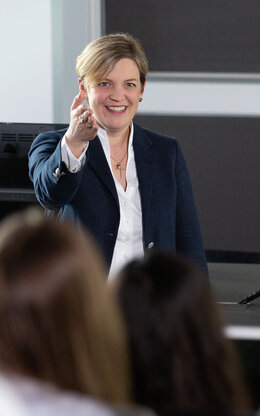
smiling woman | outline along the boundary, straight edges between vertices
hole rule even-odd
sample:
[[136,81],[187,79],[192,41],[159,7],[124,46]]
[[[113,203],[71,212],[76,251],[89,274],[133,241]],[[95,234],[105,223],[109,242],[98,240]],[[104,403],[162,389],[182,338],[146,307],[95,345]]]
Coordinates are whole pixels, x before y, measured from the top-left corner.
[[[84,81],[80,82],[80,87],[89,103],[90,108],[93,110],[98,125],[106,130],[109,137],[125,137],[125,148],[127,148],[127,144],[130,124],[137,110],[139,102],[142,96],[144,87],[141,83],[138,66],[132,59],[126,58],[122,58],[117,62],[104,80],[98,83],[93,83],[84,87]],[[120,160],[121,145],[117,150],[118,155]],[[116,167],[112,164],[114,174],[117,175]]]
[[181,252],[207,270],[205,254],[189,176],[181,150],[176,140],[141,128],[133,122],[139,103],[142,99],[148,67],[147,59],[140,42],[129,34],[119,33],[101,37],[90,43],[77,58],[76,69],[78,77],[79,91],[71,106],[70,124],[67,130],[43,133],[38,136],[33,143],[29,155],[30,176],[34,184],[36,196],[42,205],[50,211],[58,211],[59,217],[72,219],[80,226],[86,227],[95,237],[103,252],[112,276],[131,258],[143,256],[145,251],[155,246]]

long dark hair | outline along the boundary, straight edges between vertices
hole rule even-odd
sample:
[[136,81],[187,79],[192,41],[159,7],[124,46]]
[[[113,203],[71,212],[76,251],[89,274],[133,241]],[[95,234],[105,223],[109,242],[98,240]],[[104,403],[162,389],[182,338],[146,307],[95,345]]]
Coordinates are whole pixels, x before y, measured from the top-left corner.
[[134,394],[137,402],[152,408],[160,415],[170,415],[174,412],[224,412],[249,409],[249,402],[242,382],[237,359],[232,343],[223,334],[223,323],[209,284],[208,278],[198,269],[187,261],[168,252],[154,252],[143,260],[133,261],[122,270],[117,282],[117,291],[128,329],[131,348],[134,383]]
[[62,389],[67,389],[100,398],[110,402],[127,402],[129,397],[129,381],[128,362],[124,329],[119,309],[104,279],[105,271],[103,260],[89,235],[80,231],[72,224],[45,217],[39,211],[29,210],[6,219],[0,227],[0,367],[2,371],[22,376],[28,376],[43,381],[50,382]]

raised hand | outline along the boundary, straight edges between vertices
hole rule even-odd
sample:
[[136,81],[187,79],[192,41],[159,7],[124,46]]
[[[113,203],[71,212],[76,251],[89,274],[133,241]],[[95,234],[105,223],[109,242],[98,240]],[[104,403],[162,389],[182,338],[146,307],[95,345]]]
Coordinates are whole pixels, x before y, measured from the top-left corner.
[[84,97],[84,92],[80,90],[80,92],[74,99],[71,107],[70,118],[70,124],[68,129],[66,133],[66,140],[68,145],[75,156],[79,157],[83,151],[87,142],[95,138],[97,134],[98,126],[93,116],[92,110],[87,108],[83,103]]

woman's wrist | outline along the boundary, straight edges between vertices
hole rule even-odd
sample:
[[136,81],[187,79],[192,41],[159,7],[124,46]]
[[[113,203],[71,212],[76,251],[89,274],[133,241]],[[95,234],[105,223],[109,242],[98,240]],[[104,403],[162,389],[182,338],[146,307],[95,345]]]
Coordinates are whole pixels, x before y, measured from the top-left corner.
[[65,138],[66,142],[74,156],[77,158],[79,158],[83,152],[84,152],[86,147],[86,143],[85,143],[81,141],[76,141],[76,142],[70,139],[66,133]]

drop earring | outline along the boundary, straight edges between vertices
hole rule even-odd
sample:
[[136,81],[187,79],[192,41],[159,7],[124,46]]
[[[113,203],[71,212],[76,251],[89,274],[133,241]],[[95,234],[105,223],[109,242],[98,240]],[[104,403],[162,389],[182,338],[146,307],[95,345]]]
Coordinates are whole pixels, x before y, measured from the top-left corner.
[[140,99],[139,97],[139,102],[142,102],[143,100],[142,96]]

